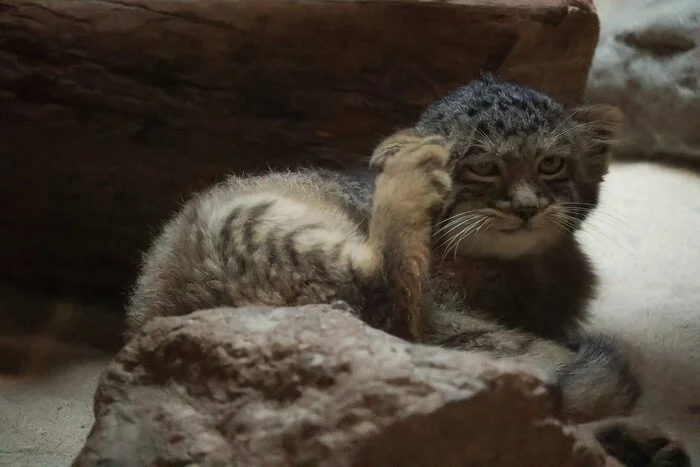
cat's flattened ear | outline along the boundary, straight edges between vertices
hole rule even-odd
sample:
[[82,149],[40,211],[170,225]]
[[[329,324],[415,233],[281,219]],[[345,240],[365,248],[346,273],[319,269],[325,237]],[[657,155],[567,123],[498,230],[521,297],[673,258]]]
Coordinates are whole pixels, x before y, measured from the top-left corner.
[[626,119],[624,114],[618,107],[607,104],[592,104],[578,107],[571,110],[570,115],[571,119],[583,125],[583,131],[591,137],[597,142],[607,145],[614,143],[622,133],[626,123]]
[[386,138],[377,146],[372,155],[370,161],[370,169],[381,170],[387,159],[395,155],[407,146],[415,143],[420,140],[417,131],[413,128],[407,128],[399,131]]
[[600,181],[608,171],[611,157],[610,146],[616,142],[624,129],[626,120],[622,111],[617,107],[606,104],[583,105],[572,110],[570,116],[575,123],[582,126],[581,132],[589,138],[584,148],[583,161],[580,168],[581,175],[586,179]]

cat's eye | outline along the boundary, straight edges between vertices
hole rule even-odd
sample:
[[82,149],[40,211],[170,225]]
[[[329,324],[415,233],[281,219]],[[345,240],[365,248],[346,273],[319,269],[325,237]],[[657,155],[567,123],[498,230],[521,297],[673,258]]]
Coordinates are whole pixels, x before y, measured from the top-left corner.
[[499,175],[499,168],[495,162],[485,161],[487,162],[477,162],[467,165],[468,170],[474,174],[478,176],[485,177],[493,177]]
[[560,156],[550,155],[542,158],[538,166],[538,171],[543,174],[549,176],[558,174],[564,169],[565,163],[565,159]]

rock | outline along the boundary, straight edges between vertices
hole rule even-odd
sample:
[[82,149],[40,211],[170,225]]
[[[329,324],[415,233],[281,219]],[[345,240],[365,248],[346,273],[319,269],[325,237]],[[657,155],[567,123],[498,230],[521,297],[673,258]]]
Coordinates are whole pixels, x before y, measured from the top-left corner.
[[619,154],[626,157],[650,157],[660,153],[669,156],[700,158],[700,133],[697,128],[700,117],[700,3],[696,0],[666,0],[662,2],[650,0],[597,0],[596,5],[600,14],[601,32],[586,90],[586,99],[618,105],[625,111],[629,119],[629,128]]
[[361,166],[381,136],[413,121],[424,106],[474,77],[482,69],[496,71],[508,79],[535,86],[568,102],[581,97],[597,36],[597,18],[586,2],[571,0],[370,1],[214,0],[0,0],[0,199],[8,200],[0,211],[0,242],[13,248],[0,248],[3,278],[30,284],[45,282],[60,289],[94,287],[120,294],[129,285],[152,233],[185,197],[232,172],[250,172],[306,164],[340,168]]
[[492,467],[519,465],[594,466],[614,464],[600,449],[558,418],[556,394],[539,371],[511,361],[492,361],[467,353],[411,344],[367,326],[349,312],[329,306],[310,306],[295,308],[250,308],[205,310],[186,316],[155,319],[127,344],[102,375],[95,396],[95,425],[73,466],[112,465],[199,465],[284,466],[445,466],[488,465]]

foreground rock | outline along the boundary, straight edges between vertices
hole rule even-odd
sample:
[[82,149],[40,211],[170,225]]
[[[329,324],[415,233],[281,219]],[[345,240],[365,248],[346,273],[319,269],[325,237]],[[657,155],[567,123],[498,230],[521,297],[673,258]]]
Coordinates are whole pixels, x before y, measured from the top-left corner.
[[575,431],[557,421],[555,399],[538,372],[511,362],[493,362],[464,353],[409,344],[368,327],[340,307],[310,306],[297,308],[257,308],[205,310],[189,316],[157,319],[123,349],[103,374],[95,398],[95,424],[74,465],[180,465],[217,462],[245,466],[394,466],[521,465],[598,466],[607,460],[597,447],[578,442]]

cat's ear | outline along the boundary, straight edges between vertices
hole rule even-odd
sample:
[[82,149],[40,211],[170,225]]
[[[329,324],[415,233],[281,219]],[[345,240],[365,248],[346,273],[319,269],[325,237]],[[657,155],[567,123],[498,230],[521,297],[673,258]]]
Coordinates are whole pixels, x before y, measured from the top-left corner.
[[400,152],[407,149],[416,148],[428,144],[448,145],[444,138],[438,135],[425,135],[421,134],[414,128],[409,128],[398,131],[386,138],[377,146],[372,155],[370,161],[370,169],[381,171],[386,161]]
[[579,127],[579,133],[585,135],[586,139],[582,148],[583,156],[581,167],[581,175],[590,180],[601,180],[608,170],[611,158],[611,148],[619,139],[626,125],[626,119],[622,111],[616,106],[605,104],[584,105],[570,110],[570,117],[575,125]]
[[594,140],[594,142],[599,144],[610,145],[617,141],[624,129],[626,124],[626,118],[623,112],[617,106],[606,104],[591,104],[577,107],[569,111],[569,117],[576,123],[581,125],[582,132]]

